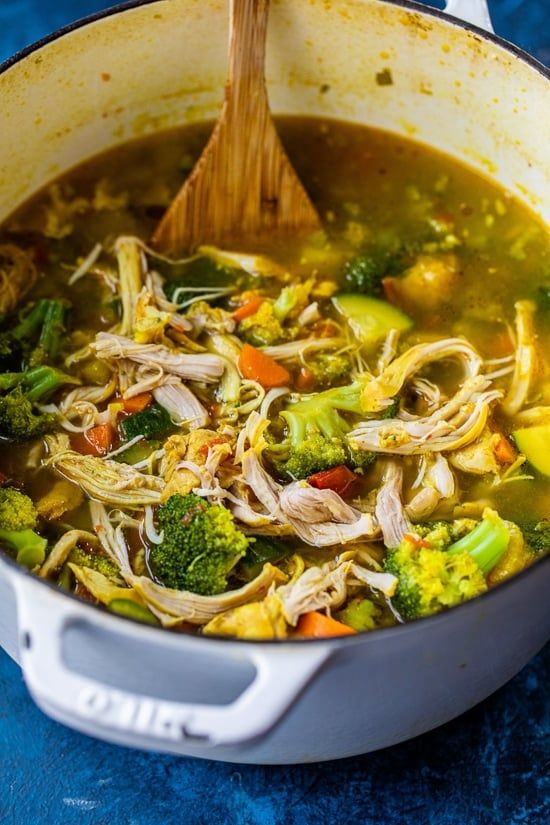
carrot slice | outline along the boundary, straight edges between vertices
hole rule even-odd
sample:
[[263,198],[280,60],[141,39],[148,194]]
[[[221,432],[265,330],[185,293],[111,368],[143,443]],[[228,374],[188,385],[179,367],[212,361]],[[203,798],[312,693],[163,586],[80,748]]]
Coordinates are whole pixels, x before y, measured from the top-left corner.
[[516,454],[512,445],[508,439],[503,435],[501,434],[493,449],[496,459],[500,465],[512,464],[516,458]]
[[71,445],[73,449],[85,455],[90,455],[98,457],[104,456],[111,451],[115,440],[115,429],[109,424],[103,424],[91,428],[83,433],[75,435],[71,439]]
[[356,635],[356,631],[352,628],[324,614],[315,611],[304,614],[300,618],[297,627],[297,633],[303,637],[322,638],[349,635]]
[[150,392],[144,392],[123,400],[124,407],[124,411],[128,413],[134,413],[142,411],[151,404],[153,397]]
[[264,301],[264,298],[258,295],[254,295],[232,313],[232,316],[235,321],[239,322],[254,314],[259,308]]
[[330,489],[342,496],[359,477],[343,464],[314,474],[308,478],[308,483],[312,486],[318,489]]
[[244,377],[258,382],[265,388],[284,386],[290,384],[290,376],[289,372],[272,358],[247,343],[242,348],[239,360],[239,365],[241,373]]

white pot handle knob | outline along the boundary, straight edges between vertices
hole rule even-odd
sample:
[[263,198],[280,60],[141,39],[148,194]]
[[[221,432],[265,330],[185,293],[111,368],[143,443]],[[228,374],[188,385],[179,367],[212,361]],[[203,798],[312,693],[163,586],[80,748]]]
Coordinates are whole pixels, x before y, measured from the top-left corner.
[[[231,704],[211,705],[163,700],[115,688],[73,671],[66,665],[63,655],[63,638],[70,625],[86,623],[86,613],[74,602],[23,576],[15,575],[10,578],[17,597],[20,640],[20,662],[28,689],[38,705],[50,715],[66,724],[92,732],[102,729],[119,732],[125,743],[139,747],[177,749],[177,743],[202,743],[209,746],[242,743],[266,733],[278,722],[298,695],[330,655],[330,648],[322,643],[287,645],[243,645],[243,657],[255,667],[254,679]],[[151,628],[135,626],[132,630],[133,635],[155,633]],[[192,667],[192,650],[184,653]]]
[[447,0],[445,8],[445,12],[463,21],[474,25],[491,33],[494,33],[489,11],[487,0]]

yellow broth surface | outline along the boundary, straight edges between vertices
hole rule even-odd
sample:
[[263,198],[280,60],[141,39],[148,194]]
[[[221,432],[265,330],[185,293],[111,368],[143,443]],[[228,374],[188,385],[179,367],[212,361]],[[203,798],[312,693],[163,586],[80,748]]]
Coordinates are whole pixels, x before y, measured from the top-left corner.
[[[325,231],[305,241],[279,240],[266,248],[245,250],[265,254],[288,274],[286,283],[303,282],[310,278],[333,287],[320,299],[324,324],[343,322],[330,300],[333,291],[350,289],[345,282],[345,262],[363,253],[383,249],[402,257],[405,274],[419,259],[453,261],[452,292],[441,301],[430,290],[400,293],[403,273],[392,270],[384,285],[384,295],[413,321],[399,336],[398,355],[413,346],[445,338],[466,338],[496,374],[494,387],[506,394],[513,362],[517,301],[540,301],[542,289],[550,306],[550,240],[548,231],[528,209],[499,187],[448,157],[407,139],[348,123],[304,118],[279,118],[277,124],[287,152],[321,216]],[[87,162],[44,189],[6,221],[0,233],[0,244],[14,244],[32,254],[40,276],[27,299],[66,298],[71,306],[62,357],[88,344],[98,331],[110,331],[120,318],[114,258],[100,257],[95,275],[87,274],[71,287],[69,278],[98,242],[108,251],[119,236],[134,236],[147,243],[158,220],[194,165],[210,133],[213,124],[203,123],[130,143]],[[523,462],[510,475],[454,471],[459,493],[451,509],[443,507],[435,513],[444,519],[461,516],[479,518],[485,505],[494,508],[504,520],[546,519],[550,511],[550,479]],[[0,470],[6,478],[15,479],[36,502],[60,475],[36,459],[36,441],[4,444]],[[535,313],[538,366],[529,390],[528,408],[550,406],[550,377],[544,356],[550,351],[550,307]],[[421,375],[452,397],[461,374],[455,362],[446,360],[430,363]],[[379,459],[357,476],[352,502],[372,506],[383,472]],[[92,529],[86,501],[44,528],[53,541],[67,526]],[[496,404],[489,423],[518,453],[510,436],[519,425],[515,417],[504,415]],[[307,566],[333,559],[342,547],[300,548]],[[417,456],[403,457],[405,500],[411,500],[418,471]],[[102,384],[102,369],[85,361],[75,363],[71,370],[85,383]],[[370,593],[379,610],[376,626],[395,623],[395,613],[380,593]],[[282,289],[280,279],[262,279],[262,298],[275,300]],[[142,529],[128,528],[132,558],[141,553]],[[371,348],[364,353],[364,363],[372,371],[380,350]],[[375,542],[368,549],[375,562],[383,562],[384,548]],[[296,389],[301,364],[287,364]],[[417,412],[413,399],[403,396],[402,407]],[[276,437],[284,435],[281,419],[272,426]],[[234,312],[231,296],[220,305]],[[76,585],[79,594],[90,597],[82,583]],[[281,410],[284,402],[278,400],[272,409]],[[199,397],[204,401],[208,393],[200,389]]]

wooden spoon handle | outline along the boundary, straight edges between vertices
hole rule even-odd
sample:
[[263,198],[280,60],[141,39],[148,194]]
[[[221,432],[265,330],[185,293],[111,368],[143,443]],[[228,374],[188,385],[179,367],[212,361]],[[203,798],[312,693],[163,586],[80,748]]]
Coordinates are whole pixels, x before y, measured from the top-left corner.
[[[267,98],[264,71],[269,0],[230,0],[229,65],[226,98],[236,106],[247,95],[252,94],[257,98],[257,102],[267,106]],[[244,49],[242,44],[248,44],[248,48]]]
[[293,236],[300,232],[310,232],[320,227],[319,218],[289,161],[277,135],[269,110],[264,71],[269,0],[230,0],[229,72],[221,114],[209,141],[195,167],[169,208],[152,237],[152,244],[168,253],[182,253],[206,242],[217,245],[245,242],[249,245],[264,243],[275,234]]

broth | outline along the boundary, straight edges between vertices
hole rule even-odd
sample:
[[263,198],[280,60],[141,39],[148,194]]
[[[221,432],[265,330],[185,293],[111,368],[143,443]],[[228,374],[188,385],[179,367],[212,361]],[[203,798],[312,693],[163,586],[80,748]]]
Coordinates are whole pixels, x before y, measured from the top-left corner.
[[[119,610],[135,618],[193,630],[207,622],[191,622],[183,600],[180,614],[143,590],[143,579],[215,600],[220,588],[200,575],[156,561],[163,518],[158,508],[171,473],[185,473],[211,459],[214,472],[191,485],[207,501],[233,510],[239,535],[265,536],[226,570],[226,590],[237,590],[268,561],[271,573],[243,603],[253,612],[228,615],[214,605],[211,633],[262,637],[317,634],[288,606],[271,616],[270,600],[259,602],[269,585],[287,595],[304,567],[323,570],[306,615],[332,609],[343,629],[365,630],[432,613],[484,591],[539,558],[526,534],[538,520],[543,552],[549,542],[550,474],[531,453],[534,427],[548,448],[550,425],[550,375],[545,357],[550,345],[550,247],[548,230],[518,201],[486,179],[445,156],[412,141],[349,123],[305,118],[280,118],[277,125],[292,161],[322,217],[325,231],[307,239],[285,239],[245,251],[257,256],[251,268],[211,252],[184,263],[170,263],[139,245],[146,240],[198,157],[213,125],[205,123],[139,140],[92,159],[45,188],[3,224],[0,245],[14,245],[31,256],[38,278],[21,302],[69,301],[60,351],[48,361],[97,391],[87,399],[70,385],[39,400],[59,419],[49,428],[64,434],[65,450],[103,462],[106,455],[121,468],[130,454],[137,459],[137,473],[151,478],[151,508],[133,503],[127,508],[92,491],[93,463],[83,481],[54,456],[61,448],[40,438],[18,439],[6,432],[0,472],[38,503],[40,533],[48,538],[47,554],[69,527],[95,531],[98,513],[90,515],[89,498],[110,507],[130,547],[130,574],[116,573],[116,554],[109,542],[86,539],[47,573],[82,595]],[[436,549],[445,552],[486,518],[532,525],[523,532],[510,526],[504,555],[474,592],[464,570],[460,598],[447,604],[433,595],[423,615],[395,595],[405,582],[377,579],[388,549],[407,541],[418,565],[421,554]],[[170,412],[171,423],[155,438],[140,433],[132,446],[125,422],[142,411],[129,401],[133,385],[144,383],[138,397],[163,407],[158,387],[181,384],[181,373],[158,365],[156,386],[148,350],[140,362],[113,352],[112,334],[139,345],[168,348],[170,354],[226,359],[212,380],[183,379],[204,413],[201,427]],[[300,437],[316,436],[314,454],[293,461],[289,444],[301,400],[334,388],[362,380],[361,409],[340,404],[336,413],[344,427],[342,444],[312,423]],[[427,349],[441,340],[467,341],[468,355],[451,351],[447,358],[427,356],[378,407],[369,408],[364,382],[374,381],[414,347]],[[147,292],[138,320],[136,295],[124,296],[121,256],[133,257]],[[269,494],[248,482],[238,455],[243,444],[260,459],[260,469],[274,486]],[[262,415],[260,394],[281,386],[289,388],[267,408],[267,435],[242,435],[252,414]],[[86,495],[49,509],[39,505],[60,478]],[[452,439],[476,405],[487,419],[476,434],[454,447]],[[86,580],[87,569],[107,571],[111,597],[101,598],[101,582]],[[191,459],[188,433],[211,432]],[[288,509],[270,513],[269,496],[287,496]],[[454,526],[441,546],[433,531],[441,521]],[[311,342],[328,340],[326,361],[315,355]],[[466,393],[452,414],[437,416],[460,392]],[[258,350],[275,359],[269,375],[258,361]],[[308,506],[320,511],[319,520],[299,521]],[[175,468],[170,466],[166,442],[178,445]],[[93,250],[92,259],[73,286],[70,279]],[[338,576],[347,582],[344,600],[335,595]],[[176,310],[167,306],[161,279],[173,303],[190,302]],[[324,523],[343,543],[321,538]],[[114,376],[113,390],[102,398],[98,389]],[[449,449],[431,448],[432,439],[448,438]],[[352,564],[360,564],[375,577],[350,573]],[[243,343],[254,350],[253,362],[244,364]],[[421,491],[436,504],[431,509],[414,497]],[[290,358],[277,348],[297,344],[296,356]],[[199,506],[202,535],[210,535],[206,517]],[[324,449],[342,452],[343,460],[327,459]],[[99,332],[109,350],[93,349]],[[354,519],[365,526],[348,539]],[[17,312],[10,313],[3,327],[12,328]],[[372,422],[381,422],[372,448]],[[318,633],[338,633],[335,622]],[[156,294],[149,273],[159,272]],[[386,576],[396,576],[395,563],[387,565]],[[371,311],[377,328],[364,327]],[[520,361],[529,372],[521,386]],[[93,557],[110,560],[102,569]],[[179,294],[168,285],[182,281]],[[200,316],[197,297],[207,304]],[[231,374],[238,384],[231,397]],[[60,499],[71,498],[65,485]]]

